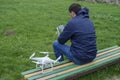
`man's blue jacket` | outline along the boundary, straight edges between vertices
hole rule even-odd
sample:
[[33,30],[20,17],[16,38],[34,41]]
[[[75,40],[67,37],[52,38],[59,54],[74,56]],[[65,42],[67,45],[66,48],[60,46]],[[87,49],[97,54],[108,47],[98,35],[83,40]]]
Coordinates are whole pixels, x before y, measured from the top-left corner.
[[75,58],[80,61],[80,62],[84,64],[85,63],[92,61],[96,56],[97,52],[96,39],[95,31],[93,22],[89,19],[89,10],[86,8],[81,9],[79,12],[78,12],[76,17],[73,18],[68,22],[63,31],[60,35],[58,39],[58,41],[60,44],[64,44],[69,40],[71,40],[71,45],[70,50],[74,58]]

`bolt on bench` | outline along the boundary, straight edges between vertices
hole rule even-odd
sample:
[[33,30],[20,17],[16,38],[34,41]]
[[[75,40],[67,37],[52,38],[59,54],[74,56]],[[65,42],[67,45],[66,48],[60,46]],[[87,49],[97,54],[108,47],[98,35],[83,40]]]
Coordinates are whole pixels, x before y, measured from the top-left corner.
[[22,75],[24,79],[31,80],[48,80],[46,79],[51,80],[70,80],[74,79],[78,77],[80,77],[93,72],[109,66],[117,63],[120,63],[120,47],[118,46],[114,46],[112,47],[106,48],[98,51],[97,57],[94,59],[95,60],[91,62],[83,65],[77,65],[72,62],[71,62],[67,60],[64,61],[55,65],[54,66],[52,71],[51,72],[51,68],[52,67],[48,66],[43,70],[46,72],[42,73],[42,71],[40,69],[36,68],[37,69],[32,69],[21,73],[21,75]]

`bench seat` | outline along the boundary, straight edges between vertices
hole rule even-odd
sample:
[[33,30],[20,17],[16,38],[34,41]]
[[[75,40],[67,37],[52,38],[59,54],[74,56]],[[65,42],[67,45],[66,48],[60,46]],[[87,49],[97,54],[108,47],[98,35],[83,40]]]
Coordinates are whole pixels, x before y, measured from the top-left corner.
[[118,46],[114,46],[112,47],[106,48],[98,51],[97,56],[94,60],[94,61],[91,62],[83,65],[77,65],[72,62],[71,62],[68,60],[66,60],[62,62],[55,65],[54,66],[52,71],[51,72],[51,68],[52,67],[48,66],[44,69],[44,73],[41,73],[43,72],[39,69],[38,68],[29,70],[21,73],[21,75],[22,75],[24,79],[31,80],[65,80],[63,79],[67,80],[71,80],[74,79],[78,77],[80,77],[93,72],[96,71],[97,71],[108,66],[118,63],[120,63],[120,47]]

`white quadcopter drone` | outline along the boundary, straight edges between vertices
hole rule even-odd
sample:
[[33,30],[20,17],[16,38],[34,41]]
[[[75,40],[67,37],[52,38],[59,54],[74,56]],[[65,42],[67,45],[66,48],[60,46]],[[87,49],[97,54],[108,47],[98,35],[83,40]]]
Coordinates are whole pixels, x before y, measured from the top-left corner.
[[45,65],[46,65],[50,64],[51,66],[51,70],[53,68],[53,64],[57,63],[58,61],[59,59],[60,61],[61,56],[60,56],[55,60],[54,60],[50,58],[49,57],[48,53],[50,52],[41,52],[39,53],[48,54],[44,57],[34,57],[35,55],[35,53],[34,53],[28,58],[35,61],[32,62],[36,63],[36,68],[38,68],[38,65],[41,69],[43,74],[43,71],[45,67]]

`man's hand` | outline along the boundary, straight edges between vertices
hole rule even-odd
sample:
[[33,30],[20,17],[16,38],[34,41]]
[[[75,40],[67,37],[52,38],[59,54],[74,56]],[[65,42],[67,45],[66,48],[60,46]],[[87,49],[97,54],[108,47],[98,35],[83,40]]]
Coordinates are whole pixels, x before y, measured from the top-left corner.
[[63,31],[64,27],[63,25],[59,25],[56,29],[57,29],[56,34],[59,36],[62,31]]

